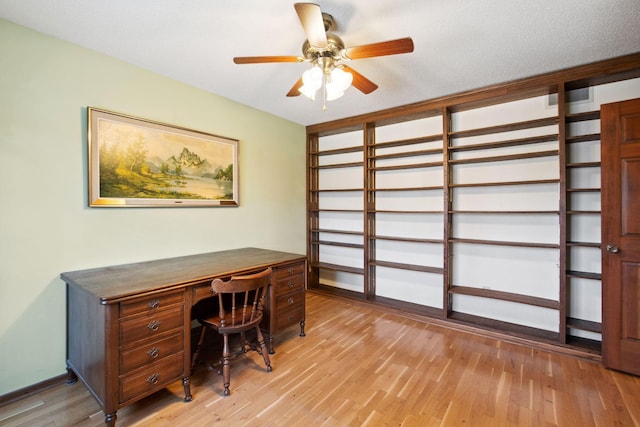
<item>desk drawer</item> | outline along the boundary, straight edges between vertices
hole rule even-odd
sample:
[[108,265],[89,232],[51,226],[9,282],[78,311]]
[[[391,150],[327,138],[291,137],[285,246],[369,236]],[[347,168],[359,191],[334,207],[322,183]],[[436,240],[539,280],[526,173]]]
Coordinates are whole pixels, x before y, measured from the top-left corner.
[[211,281],[208,281],[205,283],[197,285],[192,288],[192,301],[194,304],[199,301],[213,296],[215,295],[211,287]]
[[304,273],[305,262],[294,264],[288,266],[278,267],[274,269],[274,274],[277,280],[284,279],[296,275],[300,275]]
[[276,327],[277,330],[281,330],[288,327],[299,323],[304,320],[304,305],[299,305],[285,311],[279,312],[277,316]]
[[305,287],[304,276],[301,272],[300,274],[285,275],[281,276],[277,275],[276,278],[275,284],[276,290],[275,288],[276,295],[280,295],[286,293],[303,291]]
[[151,365],[147,368],[134,375],[120,378],[120,404],[123,404],[129,400],[134,399],[160,389],[177,379],[182,377],[184,366],[184,352],[180,352],[163,359]]
[[184,348],[184,334],[180,330],[179,332],[158,340],[153,340],[131,349],[120,352],[120,375],[138,368],[155,362],[175,353],[181,352]]
[[285,310],[293,309],[299,307],[304,307],[305,292],[298,292],[279,296],[276,299],[276,305],[275,309],[277,313],[279,313]]
[[132,343],[138,340],[153,337],[158,337],[165,332],[175,329],[182,329],[184,326],[184,308],[178,305],[175,309],[163,311],[145,316],[138,317],[120,322],[120,344],[123,348]]
[[184,292],[175,292],[177,293],[166,294],[150,297],[120,304],[120,316],[121,318],[137,314],[144,313],[151,314],[175,304],[182,304],[184,301]]

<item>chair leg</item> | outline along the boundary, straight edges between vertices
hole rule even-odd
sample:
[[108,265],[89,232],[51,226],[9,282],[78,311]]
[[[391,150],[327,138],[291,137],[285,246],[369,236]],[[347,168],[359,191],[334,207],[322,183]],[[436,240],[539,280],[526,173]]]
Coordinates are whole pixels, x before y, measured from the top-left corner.
[[203,325],[202,324],[201,329],[200,337],[197,343],[193,354],[192,357],[191,372],[193,373],[194,368],[198,358],[204,339],[206,331],[207,328]]
[[243,353],[247,353],[248,349],[248,348],[250,345],[247,340],[244,331],[241,331],[240,334],[240,339],[241,347],[240,351]]
[[228,334],[223,334],[223,371],[224,393],[225,396],[229,396],[230,392],[229,390],[230,382],[230,357],[229,338]]
[[264,338],[262,334],[259,326],[256,326],[256,329],[257,337],[260,348],[265,364],[267,368],[267,372],[271,372],[273,370],[272,369],[268,352],[267,346],[265,345]]

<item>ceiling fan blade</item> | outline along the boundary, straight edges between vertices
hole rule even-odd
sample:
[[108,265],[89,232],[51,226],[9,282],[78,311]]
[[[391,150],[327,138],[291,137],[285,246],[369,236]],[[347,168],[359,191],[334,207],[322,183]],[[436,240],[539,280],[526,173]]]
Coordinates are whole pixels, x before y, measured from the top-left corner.
[[286,96],[289,97],[299,96],[300,95],[299,88],[302,87],[303,83],[303,81],[301,77],[293,86],[287,94]]
[[414,46],[411,37],[404,38],[358,46],[345,49],[345,56],[349,59],[353,60],[374,57],[407,53],[413,52]]
[[270,63],[293,62],[302,62],[305,60],[303,58],[296,56],[256,56],[252,57],[234,57],[233,62],[237,64],[243,64],[266,63]]
[[347,66],[343,66],[343,70],[350,73],[353,77],[352,86],[359,90],[364,94],[368,94],[376,90],[378,87],[377,85],[352,68]]
[[321,9],[317,4],[307,3],[295,3],[294,6],[307,38],[311,46],[318,48],[326,48],[328,44]]

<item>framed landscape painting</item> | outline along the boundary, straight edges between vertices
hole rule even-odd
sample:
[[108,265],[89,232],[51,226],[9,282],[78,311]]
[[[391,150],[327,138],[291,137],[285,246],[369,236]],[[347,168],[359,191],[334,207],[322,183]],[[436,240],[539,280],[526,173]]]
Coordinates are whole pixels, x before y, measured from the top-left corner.
[[88,111],[89,207],[155,207],[222,206],[238,206],[238,141],[228,138],[89,107]]

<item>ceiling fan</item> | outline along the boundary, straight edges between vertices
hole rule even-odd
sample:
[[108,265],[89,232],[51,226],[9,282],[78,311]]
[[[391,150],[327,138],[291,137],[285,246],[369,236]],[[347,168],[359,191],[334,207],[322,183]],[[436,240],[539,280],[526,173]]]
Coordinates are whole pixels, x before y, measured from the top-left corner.
[[312,68],[304,72],[302,76],[293,86],[286,95],[291,97],[303,94],[314,100],[317,89],[323,88],[323,97],[325,101],[339,98],[351,84],[366,95],[379,88],[376,84],[344,63],[350,60],[354,60],[413,52],[413,41],[409,37],[347,48],[341,38],[331,31],[336,28],[335,21],[331,15],[322,12],[319,5],[310,3],[295,3],[294,6],[307,38],[302,47],[302,56],[264,56],[236,57],[232,60],[237,64],[273,63],[286,62],[308,62],[312,63]]

